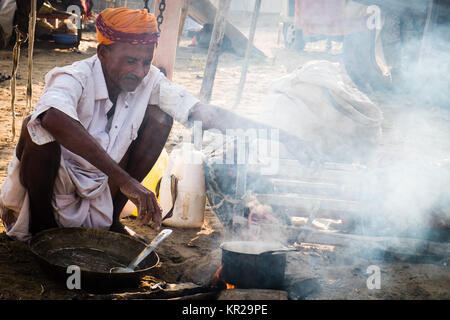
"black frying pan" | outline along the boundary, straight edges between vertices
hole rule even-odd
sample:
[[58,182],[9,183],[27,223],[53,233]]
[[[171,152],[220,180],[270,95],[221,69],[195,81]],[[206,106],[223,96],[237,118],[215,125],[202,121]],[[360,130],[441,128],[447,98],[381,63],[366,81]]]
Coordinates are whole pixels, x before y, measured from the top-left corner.
[[154,251],[143,260],[135,271],[130,273],[110,273],[111,267],[127,265],[145,248],[146,244],[130,236],[103,230],[73,227],[74,228],[56,228],[43,231],[34,236],[29,243],[30,249],[42,267],[64,285],[71,274],[67,272],[67,266],[76,264],[81,270],[81,289],[99,292],[122,288],[131,288],[139,286],[142,276],[148,275],[159,262],[159,257]]

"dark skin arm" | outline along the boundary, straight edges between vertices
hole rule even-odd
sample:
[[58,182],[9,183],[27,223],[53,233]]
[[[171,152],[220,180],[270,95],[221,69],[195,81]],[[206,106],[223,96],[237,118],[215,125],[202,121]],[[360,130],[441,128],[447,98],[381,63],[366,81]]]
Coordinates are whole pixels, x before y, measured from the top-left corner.
[[102,147],[88,132],[79,122],[73,119],[57,109],[51,108],[41,116],[41,123],[44,128],[52,134],[56,141],[67,149],[85,159],[104,173],[119,186],[121,192],[137,206],[138,210],[138,220],[143,224],[147,224],[152,219],[155,223],[155,227],[159,229],[161,217],[161,211],[158,202],[154,193],[143,186],[136,180],[134,179],[111,158]]
[[[155,228],[159,230],[161,222],[161,210],[155,194],[143,186],[134,179],[115,162],[81,124],[57,109],[51,108],[41,116],[42,126],[51,133],[55,140],[67,149],[85,159],[107,175],[119,187],[121,192],[138,207],[138,220],[143,224],[147,224],[151,219],[155,224]],[[199,103],[192,108],[189,120],[202,121],[202,125],[205,130],[215,128],[226,134],[226,129],[264,129],[269,130],[273,128],[239,116],[227,110],[213,106]],[[279,132],[280,141],[286,144],[290,150],[294,150],[297,159],[308,164],[320,158],[315,150],[307,143],[281,130]]]
[[[201,121],[203,130],[213,129],[217,129],[225,134],[227,129],[247,129],[251,128],[256,130],[263,129],[268,130],[277,129],[238,115],[225,109],[211,105],[201,103],[197,103],[191,110],[189,118],[192,121]],[[279,140],[284,144],[297,160],[307,165],[311,165],[318,166],[322,160],[322,157],[312,145],[290,134],[283,130],[279,129]]]

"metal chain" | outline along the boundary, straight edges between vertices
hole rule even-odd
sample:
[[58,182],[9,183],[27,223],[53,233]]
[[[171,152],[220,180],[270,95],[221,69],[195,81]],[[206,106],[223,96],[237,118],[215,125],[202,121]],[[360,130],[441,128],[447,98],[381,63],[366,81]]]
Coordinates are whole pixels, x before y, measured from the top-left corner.
[[162,24],[164,19],[163,14],[164,10],[166,9],[166,5],[165,0],[161,0],[160,4],[159,5],[159,15],[157,17],[158,30],[161,31],[160,29],[160,25]]
[[149,12],[150,11],[148,7],[148,4],[149,0],[144,0],[144,8]]

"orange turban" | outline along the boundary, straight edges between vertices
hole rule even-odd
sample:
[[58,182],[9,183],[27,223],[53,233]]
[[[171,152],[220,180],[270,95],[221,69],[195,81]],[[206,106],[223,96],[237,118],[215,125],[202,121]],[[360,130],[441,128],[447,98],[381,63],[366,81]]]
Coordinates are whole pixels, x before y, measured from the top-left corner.
[[127,42],[137,44],[143,44],[156,43],[159,36],[155,15],[147,12],[147,9],[135,10],[125,7],[118,8],[108,8],[102,11],[98,16],[96,22],[98,42],[107,45],[117,42]]

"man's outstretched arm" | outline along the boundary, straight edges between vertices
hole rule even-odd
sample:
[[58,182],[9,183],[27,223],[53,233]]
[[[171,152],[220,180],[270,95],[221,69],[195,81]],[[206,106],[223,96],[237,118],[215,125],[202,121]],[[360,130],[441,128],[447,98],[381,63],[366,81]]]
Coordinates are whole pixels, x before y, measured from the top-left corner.
[[234,129],[253,129],[257,130],[262,129],[268,130],[275,129],[279,130],[279,136],[280,142],[284,144],[294,157],[306,165],[317,164],[323,161],[321,156],[315,148],[309,143],[279,128],[275,128],[247,118],[238,115],[228,110],[216,106],[199,103],[190,110],[189,120],[194,121],[201,121],[203,130],[213,129],[217,129],[225,135],[227,130]]

